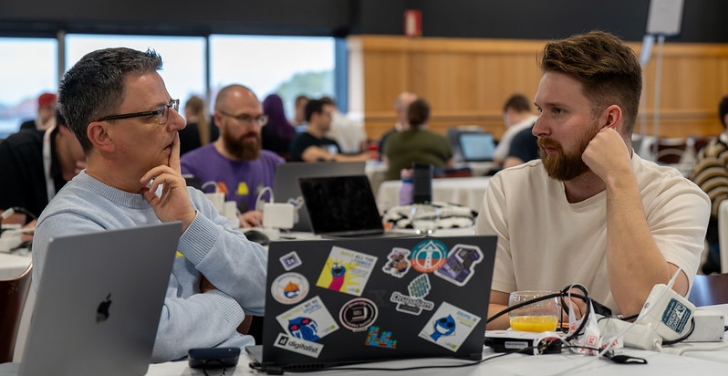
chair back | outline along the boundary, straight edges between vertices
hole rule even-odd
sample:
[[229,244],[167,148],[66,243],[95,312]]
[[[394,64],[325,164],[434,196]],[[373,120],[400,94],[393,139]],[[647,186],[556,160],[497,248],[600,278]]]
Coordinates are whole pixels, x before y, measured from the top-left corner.
[[665,139],[661,138],[657,140],[657,151],[656,162],[668,165],[672,165],[680,163],[687,148],[687,141],[684,139]]
[[20,276],[10,279],[4,280],[0,280],[0,363],[11,362],[13,357],[17,335],[26,298],[31,284],[32,268],[32,263]]
[[698,307],[728,303],[728,274],[715,274],[711,275],[696,275],[693,284],[688,300],[696,306]]

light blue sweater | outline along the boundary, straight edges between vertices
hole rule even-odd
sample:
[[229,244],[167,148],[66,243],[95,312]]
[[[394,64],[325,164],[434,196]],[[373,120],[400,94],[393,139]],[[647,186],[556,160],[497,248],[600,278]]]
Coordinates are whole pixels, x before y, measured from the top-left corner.
[[[235,332],[245,314],[262,315],[264,310],[267,252],[258,244],[250,242],[239,232],[230,228],[226,219],[219,214],[202,192],[188,188],[191,201],[197,212],[195,219],[179,239],[178,256],[175,260],[161,316],[152,358],[155,363],[185,357],[189,348],[214,347],[243,347],[254,344],[253,338]],[[37,292],[49,239],[56,236],[160,223],[152,208],[141,194],[132,194],[111,187],[91,177],[83,171],[63,187],[46,208],[39,219],[34,237],[32,254],[34,263],[32,283]],[[218,288],[202,294],[199,287],[202,274]]]

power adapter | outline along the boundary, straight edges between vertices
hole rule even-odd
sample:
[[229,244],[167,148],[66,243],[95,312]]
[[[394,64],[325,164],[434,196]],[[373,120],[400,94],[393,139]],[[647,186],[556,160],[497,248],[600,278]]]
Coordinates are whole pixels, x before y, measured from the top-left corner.
[[263,206],[263,225],[265,228],[278,229],[291,229],[293,225],[295,207],[293,205],[286,203],[265,203]]
[[673,341],[685,336],[691,329],[691,318],[696,310],[694,305],[685,298],[677,293],[665,284],[657,284],[653,288],[644,305],[637,319],[637,322],[652,327],[663,340],[668,341]]
[[695,327],[690,336],[682,342],[723,342],[724,336],[724,330],[725,320],[724,316],[721,312],[708,310],[696,310],[693,316]]
[[654,329],[648,325],[638,324],[633,324],[629,322],[614,318],[602,318],[598,323],[600,331],[605,339],[610,341],[620,340],[614,336],[627,330],[623,335],[623,344],[627,347],[646,350],[656,350],[657,346],[662,344],[662,339]]

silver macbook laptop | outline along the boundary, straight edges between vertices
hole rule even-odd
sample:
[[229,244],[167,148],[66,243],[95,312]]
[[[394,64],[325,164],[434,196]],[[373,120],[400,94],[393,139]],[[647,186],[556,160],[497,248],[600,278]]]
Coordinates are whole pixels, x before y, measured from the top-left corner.
[[442,237],[272,242],[269,248],[266,303],[262,345],[245,348],[253,358],[252,368],[280,375],[284,371],[307,371],[348,364],[397,359],[435,357],[452,357],[481,360],[497,238],[493,236],[465,236],[461,237]]
[[167,287],[181,230],[181,222],[163,224],[58,237],[50,241],[23,358],[17,375],[144,375],[148,369]]
[[294,224],[293,231],[312,232],[312,228],[307,208],[303,203],[302,195],[299,187],[298,178],[305,177],[342,176],[365,175],[365,162],[321,162],[315,163],[295,162],[278,165],[276,172],[274,187],[274,197],[276,202],[291,203],[298,207],[297,214],[297,219]]

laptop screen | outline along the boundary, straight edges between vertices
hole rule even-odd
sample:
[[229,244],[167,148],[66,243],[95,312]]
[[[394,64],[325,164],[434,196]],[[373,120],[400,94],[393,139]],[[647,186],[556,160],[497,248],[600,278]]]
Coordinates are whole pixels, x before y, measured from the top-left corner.
[[493,158],[495,146],[493,135],[489,133],[461,133],[459,136],[460,146],[464,161],[468,162],[481,161],[491,161]]
[[312,231],[307,208],[301,203],[302,197],[297,178],[304,177],[342,176],[365,175],[365,162],[337,162],[333,163],[323,162],[318,163],[296,162],[289,162],[277,166],[274,187],[274,194],[276,202],[285,202],[290,203],[297,207],[297,215],[294,224],[293,231],[310,232]]
[[310,219],[315,234],[342,235],[371,234],[384,232],[382,223],[368,178],[363,175],[355,176],[299,178],[299,184]]

